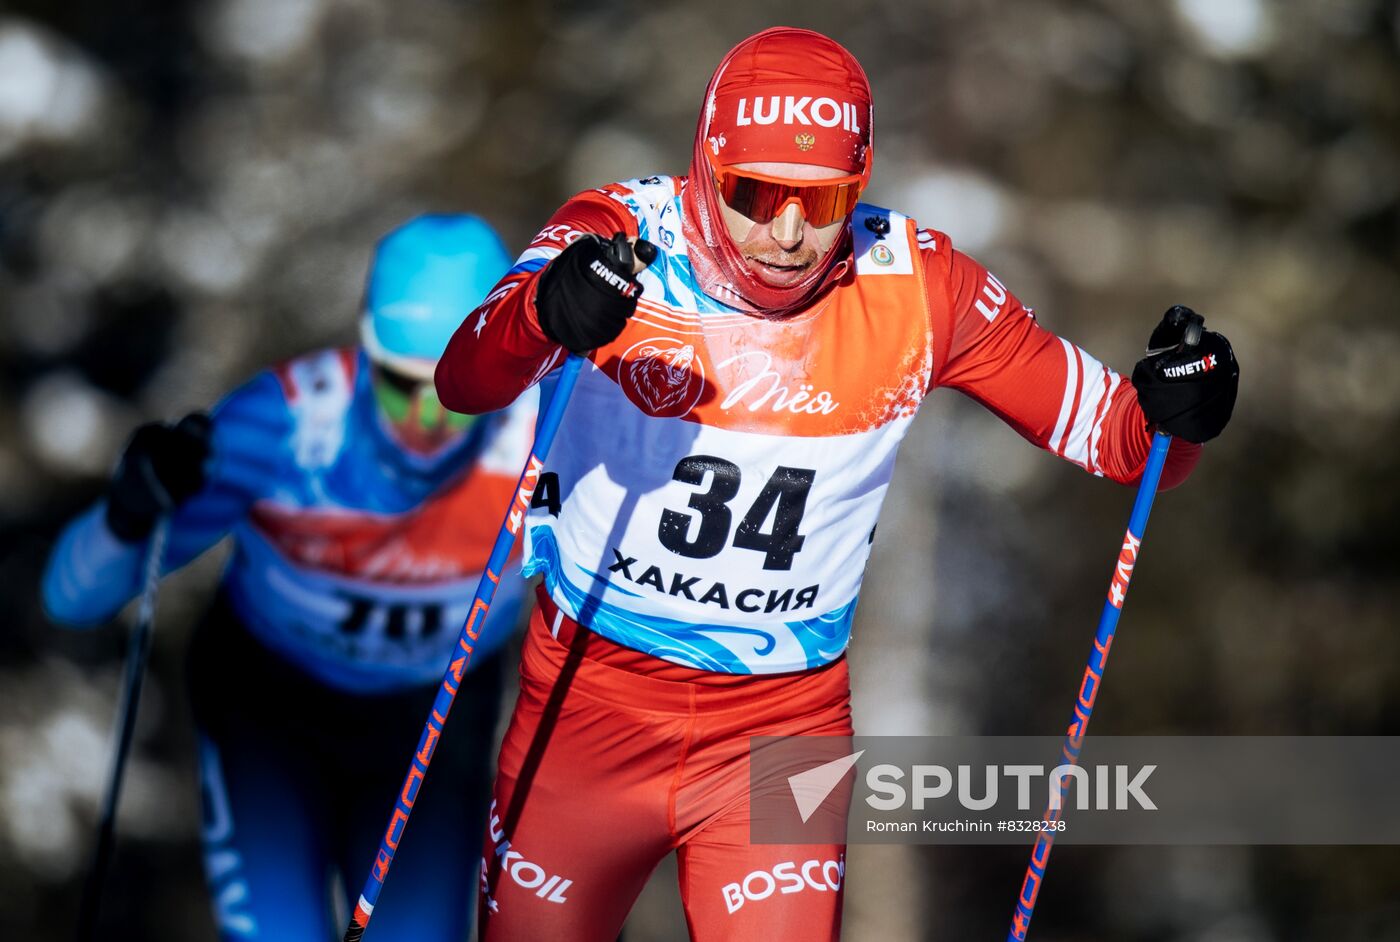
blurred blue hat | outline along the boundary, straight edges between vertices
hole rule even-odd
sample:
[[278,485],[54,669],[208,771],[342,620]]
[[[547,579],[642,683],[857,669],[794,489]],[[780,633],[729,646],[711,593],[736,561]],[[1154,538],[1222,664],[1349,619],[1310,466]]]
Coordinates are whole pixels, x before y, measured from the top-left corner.
[[365,310],[361,325],[361,341],[371,359],[410,376],[430,380],[437,362],[455,330],[509,269],[511,261],[501,240],[489,224],[478,217],[465,214],[431,214],[418,216],[387,234],[377,244],[368,281]]

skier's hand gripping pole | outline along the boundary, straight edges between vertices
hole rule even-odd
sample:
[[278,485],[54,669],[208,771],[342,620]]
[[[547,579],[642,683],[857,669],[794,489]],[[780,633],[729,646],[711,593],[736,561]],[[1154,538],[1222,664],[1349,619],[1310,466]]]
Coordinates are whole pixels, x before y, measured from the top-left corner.
[[[555,388],[537,428],[533,450],[526,463],[487,562],[466,621],[427,720],[381,841],[377,855],[343,936],[343,942],[359,942],[368,925],[450,711],[488,613],[503,569],[524,523],[540,475],[584,361],[583,350],[570,353],[564,362]],[[634,311],[640,290],[634,278],[656,258],[656,247],[644,240],[629,240],[620,233],[610,241],[595,238],[608,269],[632,273],[620,279],[614,289],[631,301],[629,312]]]
[[[1155,433],[1130,516],[1128,527],[1114,569],[1091,651],[1062,750],[1063,762],[1077,766],[1093,707],[1102,684],[1109,653],[1172,438],[1160,425]],[[1217,357],[1227,368],[1220,371],[1223,393],[1212,391],[1203,408],[1193,401],[1171,413],[1176,421],[1184,414],[1191,418],[1185,427],[1190,440],[1203,441],[1219,433],[1229,418],[1239,374],[1227,340],[1203,329],[1204,319],[1189,308],[1178,306],[1169,310],[1149,342],[1148,353],[1135,372],[1133,384],[1147,386],[1153,370],[1162,373],[1162,364],[1186,363],[1207,355],[1214,367]],[[1025,942],[1056,832],[1048,829],[1038,833],[1015,908],[1006,942]],[[1059,806],[1046,809],[1044,820],[1052,823],[1062,816],[1072,776],[1062,778]],[[1144,403],[1144,411],[1150,420],[1159,421],[1154,414],[1156,401]]]

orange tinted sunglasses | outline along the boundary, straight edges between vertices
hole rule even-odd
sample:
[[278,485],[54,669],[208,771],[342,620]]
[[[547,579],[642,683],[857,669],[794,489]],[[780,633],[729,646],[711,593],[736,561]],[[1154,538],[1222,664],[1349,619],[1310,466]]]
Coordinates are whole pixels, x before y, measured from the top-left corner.
[[859,174],[827,179],[801,181],[727,167],[714,168],[715,185],[722,199],[731,209],[761,225],[772,220],[792,201],[800,204],[806,224],[820,228],[841,220],[851,213],[857,204],[864,184],[864,176]]

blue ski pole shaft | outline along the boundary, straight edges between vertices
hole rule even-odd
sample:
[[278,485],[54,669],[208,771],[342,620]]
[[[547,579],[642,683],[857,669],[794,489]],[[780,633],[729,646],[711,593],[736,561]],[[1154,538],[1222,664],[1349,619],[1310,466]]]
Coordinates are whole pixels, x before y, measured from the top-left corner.
[[[1090,718],[1101,686],[1107,660],[1172,437],[1164,432],[1156,432],[1130,515],[1128,527],[1112,576],[1091,652],[1076,700],[1072,718],[1062,750],[1064,763],[1077,765]],[[1037,833],[1006,942],[1025,942],[1036,902],[1045,874],[1055,834],[1052,828]],[[1043,820],[1049,823],[1058,821],[1062,815],[1072,775],[1061,778],[1059,804],[1047,808]]]
[[493,600],[500,576],[521,529],[546,459],[584,360],[580,355],[569,355],[560,371],[558,382],[538,427],[534,446],[523,470],[485,568],[455,650],[433,704],[383,836],[376,857],[345,932],[343,942],[357,942],[363,936],[401,840],[418,793]]
[[142,686],[150,651],[159,583],[169,526],[168,516],[159,517],[150,537],[136,622],[128,638],[114,747],[108,771],[95,848],[80,906],[77,937],[80,942],[89,942],[97,938],[97,921],[102,890],[115,839],[115,825],[124,773],[133,739]]

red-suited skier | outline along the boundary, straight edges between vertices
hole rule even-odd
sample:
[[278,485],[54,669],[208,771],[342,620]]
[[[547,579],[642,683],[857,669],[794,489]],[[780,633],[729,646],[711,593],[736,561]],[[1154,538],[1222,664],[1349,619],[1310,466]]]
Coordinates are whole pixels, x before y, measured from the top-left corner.
[[705,93],[688,177],[648,176],[578,194],[557,211],[500,285],[457,331],[436,370],[439,395],[448,408],[474,413],[498,409],[555,369],[570,350],[588,356],[529,516],[527,571],[544,575],[524,651],[520,696],[502,748],[483,860],[481,922],[484,940],[612,940],[658,860],[675,850],[691,938],[707,940],[835,939],[839,932],[845,874],[844,847],[750,843],[749,736],[839,736],[851,733],[846,645],[871,539],[899,445],[923,397],[939,386],[957,389],[989,408],[1031,442],[1096,474],[1127,484],[1139,479],[1157,427],[1174,435],[1162,486],[1181,482],[1232,413],[1239,371],[1226,338],[1207,330],[1195,347],[1182,342],[1197,314],[1174,307],[1154,330],[1130,381],[1042,326],[1001,281],[939,233],[895,212],[857,202],[871,175],[872,92],[857,60],[829,37],[777,27],[743,41],[722,60]]

